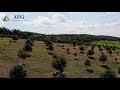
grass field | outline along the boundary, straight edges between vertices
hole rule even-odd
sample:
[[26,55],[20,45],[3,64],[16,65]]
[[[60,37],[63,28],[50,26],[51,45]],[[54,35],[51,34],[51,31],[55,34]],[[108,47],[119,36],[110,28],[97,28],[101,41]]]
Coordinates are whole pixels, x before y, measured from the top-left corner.
[[[100,75],[105,69],[100,66],[101,63],[103,63],[99,61],[99,57],[101,54],[101,53],[98,48],[99,47],[95,47],[94,51],[95,53],[93,56],[96,58],[94,59],[90,59],[92,63],[92,65],[88,67],[93,70],[93,73],[90,73],[85,70],[87,68],[84,64],[85,60],[88,58],[86,53],[90,47],[86,47],[84,51],[85,53],[86,54],[80,53],[79,46],[77,46],[76,45],[75,50],[72,45],[66,44],[54,43],[54,47],[53,54],[62,55],[67,59],[67,66],[65,69],[65,73],[68,78],[99,78]],[[43,41],[35,41],[34,44],[32,52],[30,52],[31,55],[32,56],[25,59],[24,61],[25,65],[26,63],[28,74],[26,78],[51,78],[52,76],[52,72],[53,74],[56,70],[52,68],[51,63],[52,65],[52,60],[54,59],[52,55],[48,54],[49,51],[46,48]],[[9,38],[0,38],[0,78],[9,78],[9,72],[12,67],[17,64],[22,63],[22,59],[17,56],[19,50],[23,48],[26,40],[22,39],[17,40],[15,44],[15,42],[10,43],[10,40],[13,40]],[[104,50],[103,52],[108,56],[108,60],[104,63],[108,66],[114,71],[115,71],[118,77],[120,77],[120,76],[117,71],[120,64],[115,62],[114,58],[116,57],[118,58],[118,62],[120,62],[120,52],[117,56],[116,51],[113,52],[112,56],[109,55],[105,49]],[[118,47],[120,47],[120,42],[115,41],[111,42],[109,40],[108,44],[111,45],[115,45]],[[67,53],[66,49],[69,48],[70,50],[70,54],[67,54]],[[107,41],[96,42],[98,43],[102,43],[101,42],[106,44]],[[77,53],[77,55],[75,58],[74,53]],[[64,50],[63,48],[62,45],[64,45]],[[77,58],[77,60],[74,59]]]

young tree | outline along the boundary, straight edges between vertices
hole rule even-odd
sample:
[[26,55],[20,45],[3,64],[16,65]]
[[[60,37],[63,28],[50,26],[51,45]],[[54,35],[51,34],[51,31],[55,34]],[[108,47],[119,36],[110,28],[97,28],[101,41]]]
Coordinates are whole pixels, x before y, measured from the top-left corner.
[[117,57],[115,57],[115,61],[117,61]]
[[31,52],[32,50],[32,46],[31,45],[27,43],[28,44],[25,44],[24,50],[29,51]]
[[27,45],[27,43],[30,44],[32,46],[33,46],[33,42],[29,37],[26,42]]
[[117,75],[110,69],[105,70],[102,74],[101,72],[100,78],[117,78]]
[[76,43],[76,39],[75,41],[74,39],[73,44],[74,49],[75,49]]
[[99,51],[103,51],[103,47],[102,49],[100,46]]
[[82,53],[84,51],[84,47],[82,46],[79,48]]
[[66,49],[68,55],[69,54],[70,54],[69,48]]
[[18,40],[18,35],[16,33],[13,37],[13,40],[16,40],[14,41]]
[[22,61],[28,57],[32,56],[30,55],[29,55],[27,51],[23,50],[19,50],[18,54],[19,58],[22,58]]
[[77,53],[74,53],[75,58],[77,55]]
[[104,63],[107,59],[107,55],[103,54],[99,57],[99,60],[103,62],[103,65]]
[[12,78],[25,78],[27,75],[27,70],[25,65],[17,65],[13,67],[10,71],[9,76]]
[[95,45],[92,45],[91,48],[91,50],[94,50]]
[[91,61],[87,59],[84,64],[87,66],[91,66]]
[[57,72],[54,74],[53,73],[54,77],[62,78],[61,77],[63,78],[65,75],[64,73],[63,75],[64,69],[67,65],[66,64],[66,59],[62,57],[58,57],[58,56],[53,60],[52,65],[52,67],[57,70],[59,71]]
[[50,44],[48,47],[49,51],[50,49],[50,54],[51,52],[54,48],[52,47],[54,46]]
[[53,43],[49,40],[47,39],[43,42],[47,45],[45,46],[53,45]]
[[109,53],[111,57],[112,51],[113,50],[109,50]]
[[90,56],[94,54],[94,51],[90,49],[89,51],[88,49],[87,55],[91,55]]

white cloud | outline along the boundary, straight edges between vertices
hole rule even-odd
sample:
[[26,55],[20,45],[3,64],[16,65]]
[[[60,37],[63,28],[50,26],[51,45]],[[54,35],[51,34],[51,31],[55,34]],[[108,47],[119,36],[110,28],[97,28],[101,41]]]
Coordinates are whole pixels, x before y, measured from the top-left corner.
[[30,21],[26,21],[22,22],[26,25],[29,25],[36,28],[35,32],[36,30],[38,33],[53,34],[59,34],[57,33],[63,34],[67,34],[65,33],[72,34],[86,34],[101,35],[107,35],[116,36],[120,37],[119,34],[120,36],[120,30],[119,32],[120,24],[120,20],[115,21],[111,23],[106,23],[98,24],[100,23],[92,24],[91,24],[84,20],[78,21],[74,21],[70,20],[63,15],[62,14],[54,13],[53,12],[48,14],[52,17],[43,16],[39,16],[36,18]]
[[64,15],[52,12],[50,13],[49,14],[54,21],[57,22],[68,22],[69,21]]
[[119,12],[104,12],[107,14],[117,14]]

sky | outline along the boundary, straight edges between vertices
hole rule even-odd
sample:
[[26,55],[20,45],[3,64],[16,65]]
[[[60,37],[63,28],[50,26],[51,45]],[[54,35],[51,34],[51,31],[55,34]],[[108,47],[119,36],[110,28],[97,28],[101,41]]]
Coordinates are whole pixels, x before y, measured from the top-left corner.
[[[83,34],[100,35],[104,35],[111,36],[120,37],[120,12],[0,12],[0,27],[4,27],[12,29],[18,29],[22,31],[27,31],[39,33],[46,34]],[[24,15],[24,19],[22,21],[21,19],[18,21],[13,21],[13,17],[16,15]],[[6,15],[10,18],[10,21],[3,21],[3,20]]]

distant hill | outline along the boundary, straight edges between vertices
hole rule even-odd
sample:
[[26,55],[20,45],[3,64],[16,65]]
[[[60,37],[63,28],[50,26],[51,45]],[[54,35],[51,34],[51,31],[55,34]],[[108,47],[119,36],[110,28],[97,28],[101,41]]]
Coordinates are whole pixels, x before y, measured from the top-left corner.
[[49,40],[53,42],[65,43],[69,43],[73,44],[74,43],[79,45],[89,43],[93,41],[105,40],[112,41],[120,41],[120,38],[118,37],[109,36],[101,35],[96,36],[98,35],[81,34],[59,34],[57,35],[53,34],[49,35],[36,33],[32,32],[21,31],[16,29],[11,30],[7,28],[4,27],[0,28],[0,37],[9,37],[9,38],[13,37],[13,35],[17,34],[19,38],[25,39],[24,38],[25,33],[28,37],[32,37],[36,40],[42,40],[40,41]]

